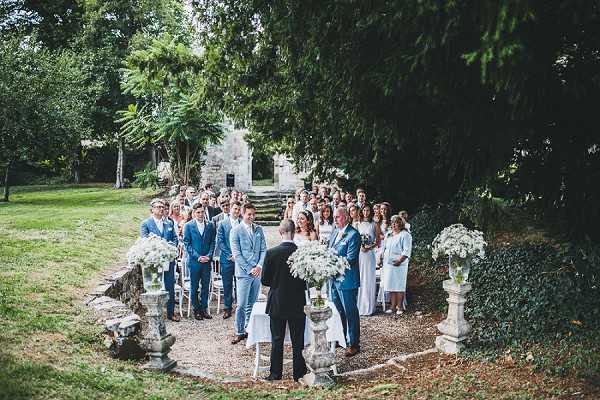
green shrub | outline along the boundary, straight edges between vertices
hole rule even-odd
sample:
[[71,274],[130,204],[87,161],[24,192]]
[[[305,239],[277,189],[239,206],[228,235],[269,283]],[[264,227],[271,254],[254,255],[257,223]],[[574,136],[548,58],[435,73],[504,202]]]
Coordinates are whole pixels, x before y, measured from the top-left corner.
[[474,288],[466,305],[466,312],[474,327],[474,336],[478,341],[499,344],[506,344],[523,340],[538,340],[542,337],[559,337],[573,334],[582,329],[600,329],[600,285],[598,265],[590,265],[576,247],[524,242],[492,249],[488,253],[487,259],[474,267],[470,278]]
[[160,187],[160,181],[159,174],[157,169],[153,167],[151,163],[148,163],[144,169],[135,173],[135,182],[134,180],[135,185],[143,189],[149,188],[156,189]]

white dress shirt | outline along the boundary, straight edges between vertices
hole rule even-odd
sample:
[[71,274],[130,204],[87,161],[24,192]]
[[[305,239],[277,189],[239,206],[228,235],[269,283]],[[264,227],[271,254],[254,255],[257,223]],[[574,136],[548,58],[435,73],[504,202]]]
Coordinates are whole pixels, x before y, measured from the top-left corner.
[[157,227],[161,234],[163,233],[164,228],[163,224],[163,220],[161,219],[156,219],[153,215],[153,219]]
[[203,222],[199,222],[197,219],[196,221],[197,227],[201,235],[203,235],[205,227],[205,223]]
[[348,223],[345,227],[340,230],[338,230],[336,237],[334,241],[334,246],[340,241],[347,228],[349,225]]

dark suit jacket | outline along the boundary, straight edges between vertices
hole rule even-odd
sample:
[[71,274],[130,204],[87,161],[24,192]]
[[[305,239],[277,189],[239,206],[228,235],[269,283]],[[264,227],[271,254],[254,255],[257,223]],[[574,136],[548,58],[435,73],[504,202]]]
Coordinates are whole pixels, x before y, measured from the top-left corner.
[[207,206],[205,209],[205,213],[208,213],[208,220],[211,221],[212,221],[214,217],[215,217],[222,212],[221,208],[217,207],[215,207]]
[[305,292],[306,288],[306,282],[301,279],[292,277],[287,261],[289,257],[298,247],[293,243],[285,242],[267,251],[263,267],[261,282],[264,286],[270,286],[266,307],[266,313],[271,316],[287,319],[300,317],[304,315],[304,306],[306,302]]

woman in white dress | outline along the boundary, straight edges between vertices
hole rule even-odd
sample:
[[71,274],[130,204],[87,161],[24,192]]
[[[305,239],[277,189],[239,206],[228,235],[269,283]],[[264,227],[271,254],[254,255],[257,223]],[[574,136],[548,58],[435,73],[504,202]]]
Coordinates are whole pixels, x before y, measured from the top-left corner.
[[299,247],[303,246],[307,244],[311,241],[315,241],[318,240],[318,236],[314,227],[313,220],[312,212],[307,210],[303,210],[299,212],[297,219],[296,233],[294,236],[294,243]]
[[376,262],[375,249],[379,244],[378,228],[372,220],[372,210],[370,204],[365,204],[360,211],[361,221],[357,223],[357,228],[361,236],[361,250],[359,256],[360,286],[358,292],[358,307],[360,315],[371,315],[375,312],[376,304]]
[[334,228],[334,224],[332,207],[329,205],[325,205],[321,212],[321,217],[319,221],[318,230],[318,234],[320,242],[324,244],[328,244],[332,233]]
[[384,291],[389,292],[390,294],[391,307],[385,313],[392,313],[395,309],[397,315],[402,314],[407,278],[408,266],[412,248],[412,237],[409,232],[405,229],[405,222],[400,216],[396,215],[391,218],[392,232],[388,233],[384,242],[383,259],[383,272],[382,283]]

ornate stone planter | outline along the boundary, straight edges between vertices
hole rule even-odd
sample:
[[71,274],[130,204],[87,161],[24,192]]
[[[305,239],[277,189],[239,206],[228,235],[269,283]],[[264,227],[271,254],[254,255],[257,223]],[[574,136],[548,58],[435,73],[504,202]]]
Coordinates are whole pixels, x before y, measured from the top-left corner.
[[449,295],[447,301],[449,305],[447,318],[436,326],[442,335],[436,337],[436,348],[441,352],[451,354],[458,354],[464,347],[463,341],[467,338],[471,330],[471,326],[464,318],[464,305],[466,301],[466,295],[472,288],[471,284],[467,282],[460,284],[451,279],[443,281],[443,288]]
[[329,374],[329,370],[335,361],[335,356],[330,350],[326,336],[326,332],[328,328],[326,322],[332,315],[332,311],[329,306],[319,307],[315,307],[307,305],[303,308],[310,321],[310,346],[302,352],[310,371],[303,379],[304,383],[309,386],[329,387],[335,384]]
[[160,292],[145,293],[140,296],[141,303],[147,308],[145,315],[148,321],[148,328],[142,341],[142,346],[146,351],[149,361],[144,366],[144,368],[163,371],[167,371],[175,367],[177,362],[167,357],[171,347],[175,341],[175,337],[166,332],[165,322],[163,318],[163,311],[168,300],[168,294],[165,290]]
[[142,268],[143,284],[144,288],[147,293],[158,293],[163,289],[162,285],[163,277],[163,272],[164,268],[161,268],[154,265],[150,266],[142,265],[141,268]]
[[450,279],[459,284],[466,282],[468,282],[472,261],[471,257],[464,258],[456,257],[449,257],[449,273]]

